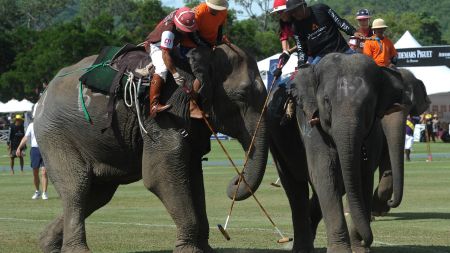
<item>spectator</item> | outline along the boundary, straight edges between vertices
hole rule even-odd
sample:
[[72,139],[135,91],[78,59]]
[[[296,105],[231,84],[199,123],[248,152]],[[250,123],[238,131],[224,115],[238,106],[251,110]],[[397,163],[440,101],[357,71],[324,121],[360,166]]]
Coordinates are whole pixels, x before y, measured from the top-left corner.
[[348,44],[350,48],[353,52],[354,53],[362,53],[362,51],[359,46],[359,39],[353,36],[349,38]]
[[[10,127],[10,132],[8,142],[7,141],[9,156],[10,154],[10,162],[11,174],[14,175],[14,164],[18,147],[21,140],[25,133],[23,124],[24,120],[22,116],[19,114],[17,114],[14,119],[14,123]],[[23,155],[19,156],[21,171],[23,173]],[[19,150],[19,151],[23,153],[23,150]],[[24,146],[23,149],[26,149],[26,146]]]
[[[370,25],[369,26],[370,16],[371,18],[370,13],[368,9],[360,9],[357,13],[356,15],[356,19],[358,22],[359,29],[358,27],[357,31],[361,33],[365,38],[373,36],[373,31]],[[358,39],[359,46],[361,53],[362,51],[365,43],[365,39]]]
[[33,170],[33,176],[34,180],[35,192],[31,199],[37,199],[41,197],[41,193],[39,189],[39,168],[41,168],[42,176],[41,180],[42,184],[42,200],[48,200],[47,189],[48,179],[45,167],[43,161],[35,136],[33,127],[34,123],[30,123],[26,131],[25,135],[20,142],[16,152],[16,155],[20,157],[22,156],[22,152],[19,151],[25,145],[29,138],[31,142],[30,159],[31,157],[31,166]]
[[375,63],[380,66],[389,67],[394,67],[397,62],[397,52],[391,40],[384,35],[386,28],[388,27],[383,19],[374,19],[372,27],[374,34],[371,38],[373,40],[366,40],[364,46],[363,53],[374,59]]
[[437,114],[435,114],[433,115],[432,124],[432,128],[433,132],[432,137],[434,143],[435,141],[435,139],[439,139],[439,134],[438,134],[440,126],[440,122]]
[[405,139],[405,146],[404,151],[406,156],[406,160],[409,161],[410,161],[410,155],[412,147],[414,140],[413,135],[415,126],[410,116],[408,114],[406,122],[406,129],[405,134],[406,132]]
[[424,113],[426,114],[423,114],[422,121],[421,119],[422,124],[425,124],[425,132],[426,142],[431,141],[431,139],[432,137],[434,142],[435,141],[433,135],[433,127],[432,118],[432,114],[428,113]]

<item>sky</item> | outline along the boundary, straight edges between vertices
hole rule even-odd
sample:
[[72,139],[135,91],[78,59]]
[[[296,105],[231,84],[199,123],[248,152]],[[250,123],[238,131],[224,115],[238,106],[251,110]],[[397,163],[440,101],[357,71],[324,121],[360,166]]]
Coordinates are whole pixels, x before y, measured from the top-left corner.
[[[176,7],[180,7],[184,6],[184,4],[183,0],[161,0],[162,4],[165,6]],[[242,11],[242,13],[237,15],[237,17],[240,21],[242,19],[246,19],[249,17],[245,11],[240,7],[235,5],[234,1],[229,1],[229,7],[233,9]],[[254,10],[259,10],[256,6]]]

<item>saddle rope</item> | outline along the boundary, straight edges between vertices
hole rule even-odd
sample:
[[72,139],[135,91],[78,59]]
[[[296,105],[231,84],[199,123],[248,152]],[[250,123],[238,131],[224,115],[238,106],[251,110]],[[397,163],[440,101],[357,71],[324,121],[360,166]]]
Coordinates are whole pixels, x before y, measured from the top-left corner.
[[138,100],[138,96],[137,91],[138,91],[140,87],[142,82],[142,78],[139,78],[139,80],[137,85],[137,87],[135,82],[134,81],[134,74],[130,71],[128,71],[127,74],[128,78],[126,84],[125,82],[124,91],[124,102],[126,106],[130,108],[133,107],[133,101],[135,106],[135,107],[139,125],[142,134],[143,131],[145,134],[149,134],[148,133],[144,127],[142,122],[140,110]]

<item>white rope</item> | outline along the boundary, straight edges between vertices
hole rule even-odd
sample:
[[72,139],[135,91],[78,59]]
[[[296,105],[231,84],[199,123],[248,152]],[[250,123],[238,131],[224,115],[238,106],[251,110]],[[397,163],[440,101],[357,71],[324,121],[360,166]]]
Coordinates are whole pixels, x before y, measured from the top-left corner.
[[137,87],[137,90],[136,92],[136,87],[134,88],[135,96],[134,95],[135,101],[136,111],[138,119],[138,121],[141,131],[145,133],[145,134],[149,134],[148,133],[144,127],[141,119],[141,115],[138,101],[138,97],[137,92],[138,90],[139,91],[141,85],[142,79],[139,79]]
[[[131,107],[133,106],[132,92],[133,86],[135,90],[135,83],[133,82],[134,76],[135,75],[131,72],[127,72],[128,78],[124,88],[124,102],[126,106]],[[127,92],[128,90],[130,101],[129,103],[127,97]]]
[[[141,85],[142,79],[139,79],[138,83],[136,88],[136,84],[134,81],[134,74],[131,72],[127,72],[128,78],[124,88],[124,101],[125,105],[131,108],[133,105],[133,101],[135,106],[136,112],[138,119],[139,126],[141,130],[141,135],[143,131],[146,135],[148,133],[144,127],[141,118],[139,105],[138,100],[138,92]],[[128,101],[129,98],[129,103]]]

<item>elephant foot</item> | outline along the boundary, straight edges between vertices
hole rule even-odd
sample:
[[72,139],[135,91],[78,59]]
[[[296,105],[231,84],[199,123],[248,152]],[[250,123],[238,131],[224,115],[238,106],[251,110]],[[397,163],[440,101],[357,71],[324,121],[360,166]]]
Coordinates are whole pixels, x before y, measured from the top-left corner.
[[[372,211],[371,216],[372,214],[372,217],[382,217],[387,215],[388,211]],[[374,219],[376,218],[372,218]]]
[[[176,246],[176,247],[173,251],[173,253],[204,253],[205,251],[193,245],[189,244],[184,244],[182,245]],[[206,252],[208,252],[207,250]],[[214,252],[213,250],[212,252]],[[212,248],[211,249],[212,251]]]
[[294,249],[293,248],[292,253],[315,253],[315,250],[313,249]]
[[327,253],[352,253],[352,251],[350,247],[346,245],[333,245],[328,247],[327,248]]
[[352,247],[352,253],[369,253],[371,252],[370,249],[371,248],[360,246],[362,247]]
[[200,247],[203,251],[205,253],[215,253],[216,251],[211,247],[207,241],[203,243],[200,243]]
[[91,252],[87,246],[70,247],[66,247],[64,245],[60,253],[91,253]]
[[42,252],[47,253],[60,253],[61,251],[63,239],[63,217],[58,217],[58,218],[53,221],[53,222],[49,224],[41,234],[39,240],[39,246]]

